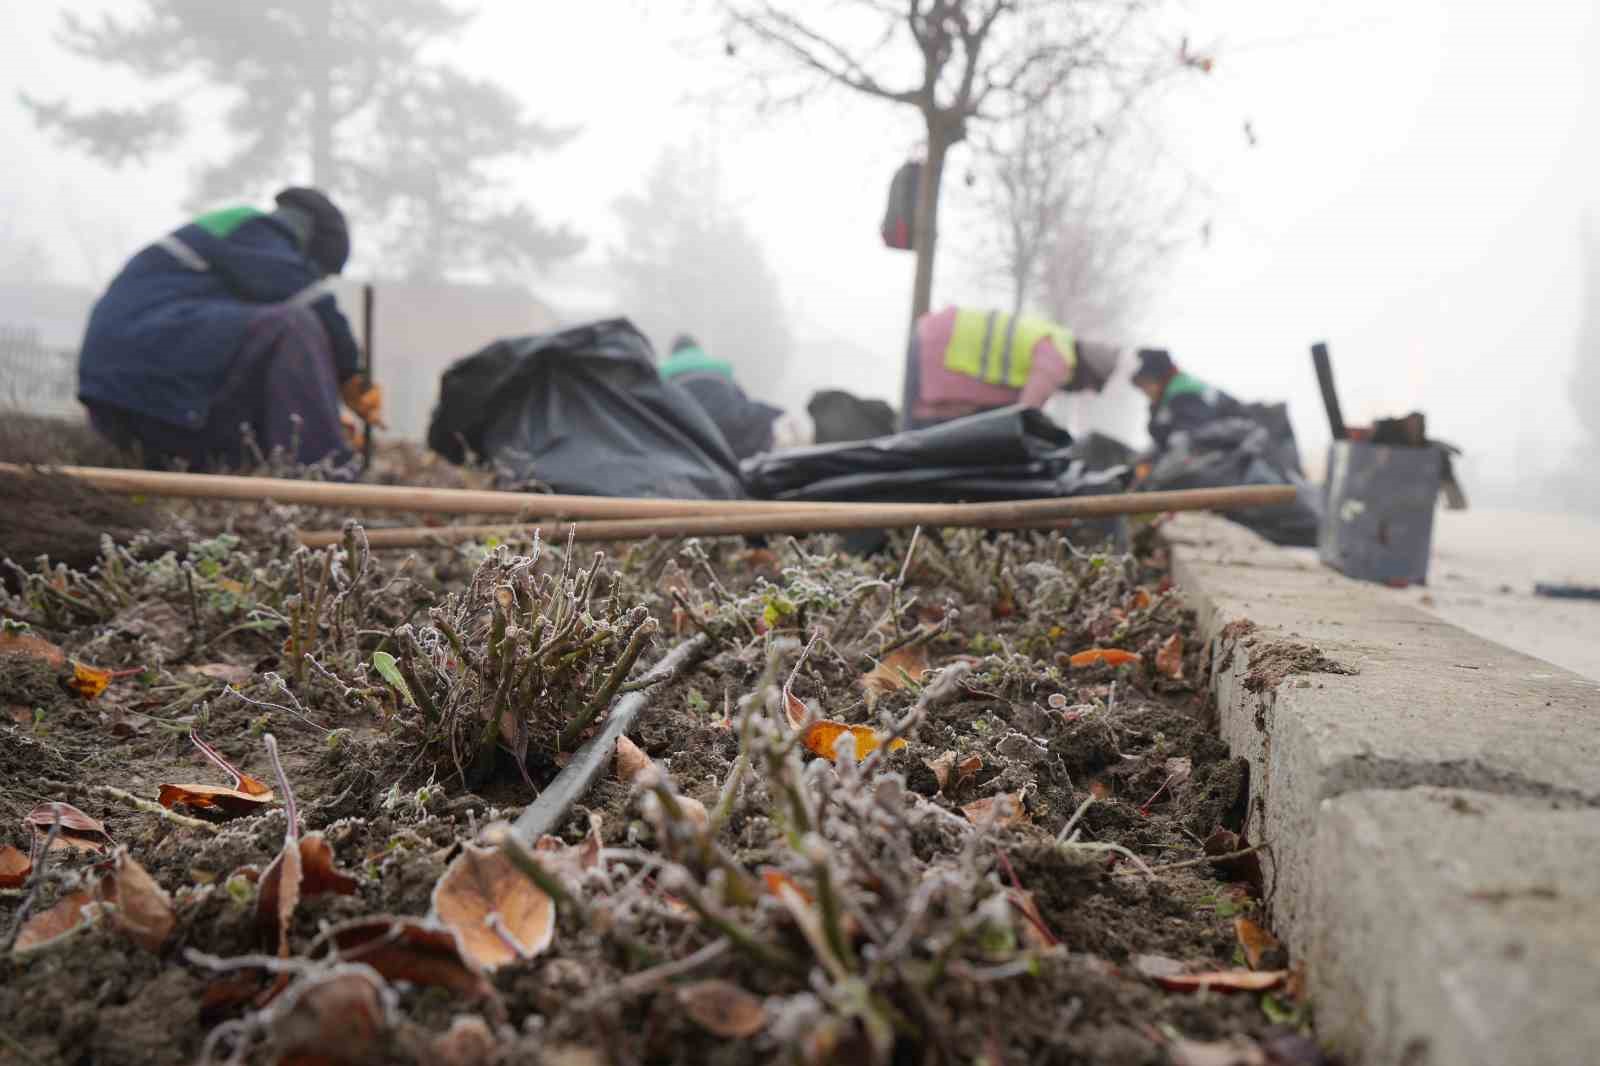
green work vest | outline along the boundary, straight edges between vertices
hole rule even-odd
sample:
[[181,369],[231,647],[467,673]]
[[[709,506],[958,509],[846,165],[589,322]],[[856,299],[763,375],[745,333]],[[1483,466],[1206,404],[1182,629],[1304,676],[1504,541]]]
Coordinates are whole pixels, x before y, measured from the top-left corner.
[[1070,373],[1076,363],[1073,336],[1066,328],[1040,318],[964,309],[957,312],[954,329],[944,357],[946,369],[989,383],[1021,389],[1028,380],[1034,347],[1043,338],[1050,338],[1061,354]]

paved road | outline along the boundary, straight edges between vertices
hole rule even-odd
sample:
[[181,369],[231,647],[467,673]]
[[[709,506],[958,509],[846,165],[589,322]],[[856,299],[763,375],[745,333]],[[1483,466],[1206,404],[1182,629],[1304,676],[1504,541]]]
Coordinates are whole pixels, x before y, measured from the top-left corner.
[[1581,517],[1510,511],[1474,509],[1463,512],[1440,511],[1437,516],[1429,588],[1390,591],[1391,596],[1419,606],[1471,632],[1600,681],[1600,601],[1559,600],[1532,595],[1535,582],[1600,585],[1600,521]]

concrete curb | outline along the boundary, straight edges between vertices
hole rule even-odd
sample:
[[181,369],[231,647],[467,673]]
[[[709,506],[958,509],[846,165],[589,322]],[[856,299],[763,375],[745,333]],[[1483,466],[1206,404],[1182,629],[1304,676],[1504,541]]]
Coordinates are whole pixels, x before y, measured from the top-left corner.
[[1600,1046],[1600,735],[1600,685],[1465,632],[1209,515],[1180,516],[1169,528],[1174,577],[1197,614],[1212,653],[1212,681],[1221,735],[1251,766],[1250,838],[1270,845],[1265,865],[1272,923],[1307,967],[1321,1036],[1354,1061],[1372,1066],[1436,1066],[1576,1063]]

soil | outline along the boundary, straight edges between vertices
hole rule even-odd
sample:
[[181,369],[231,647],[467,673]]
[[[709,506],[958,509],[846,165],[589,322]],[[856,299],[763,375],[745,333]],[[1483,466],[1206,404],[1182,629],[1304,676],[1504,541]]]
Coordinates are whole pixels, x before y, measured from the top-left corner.
[[[696,667],[656,690],[628,736],[666,772],[667,788],[715,812],[709,840],[642,801],[638,788],[606,776],[545,846],[580,845],[598,814],[602,867],[568,883],[549,950],[493,972],[494,1002],[391,977],[382,989],[394,1005],[365,1046],[315,1061],[729,1063],[765,1061],[1159,1063],[1184,1061],[1186,1041],[1239,1041],[1241,1063],[1322,1062],[1290,1029],[1310,1030],[1294,981],[1266,993],[1170,992],[1145,974],[1173,964],[1195,972],[1245,969],[1234,920],[1259,914],[1249,886],[1227,881],[1204,857],[1207,836],[1242,829],[1249,776],[1210,729],[1205,651],[1148,538],[1130,555],[1094,554],[1056,534],[895,537],[883,555],[856,559],[827,537],[754,548],[734,540],[619,546],[595,596],[647,608],[660,629],[635,672],[703,627],[717,639]],[[516,815],[567,761],[538,728],[522,774],[503,750],[465,776],[411,703],[372,666],[379,650],[405,660],[402,632],[464,607],[472,582],[531,546],[473,546],[364,557],[358,546],[309,555],[292,547],[292,528],[338,528],[342,517],[268,506],[176,505],[160,533],[173,551],[115,556],[37,577],[3,606],[76,661],[127,673],[92,700],[65,688],[62,668],[23,655],[0,656],[0,843],[31,848],[23,816],[43,801],[68,801],[93,818],[172,896],[177,924],[155,952],[136,945],[107,917],[25,954],[0,954],[0,1060],[47,1063],[191,1063],[237,1050],[245,1062],[302,1061],[339,1026],[311,1027],[294,1006],[331,973],[329,962],[291,962],[290,990],[258,1011],[272,937],[257,920],[257,886],[240,871],[265,869],[284,844],[285,808],[224,820],[187,808],[181,823],[135,806],[106,786],[151,801],[164,783],[227,784],[187,738],[195,730],[246,773],[278,789],[262,736],[275,736],[304,832],[321,831],[356,890],[305,897],[293,914],[287,951],[297,961],[329,926],[368,915],[428,916],[436,883],[465,846]],[[817,716],[906,735],[862,766],[833,764],[794,745],[783,689]],[[25,886],[0,890],[0,948],[8,944],[25,899],[35,916],[93,877],[101,856],[58,849]],[[716,1035],[683,1006],[693,981],[727,980],[760,1002],[761,1026],[738,1039]],[[476,714],[463,666],[441,652],[431,699]],[[716,943],[727,921],[750,937],[688,971],[638,978]],[[778,870],[800,893],[736,900],[738,882]],[[843,900],[831,949],[807,937],[803,916],[824,915],[826,898]],[[879,661],[910,645],[912,667],[871,693],[862,681]],[[1072,656],[1097,647],[1137,653],[1133,664],[1072,666]],[[464,614],[468,656],[491,653],[490,623]],[[390,452],[389,478],[450,477]],[[566,690],[550,690],[528,715],[552,715]],[[743,750],[751,766],[718,811]],[[565,552],[546,546],[541,573],[564,566]],[[604,651],[571,691],[602,676]],[[963,812],[996,796],[997,817]],[[1071,843],[1057,838],[1077,814]]]

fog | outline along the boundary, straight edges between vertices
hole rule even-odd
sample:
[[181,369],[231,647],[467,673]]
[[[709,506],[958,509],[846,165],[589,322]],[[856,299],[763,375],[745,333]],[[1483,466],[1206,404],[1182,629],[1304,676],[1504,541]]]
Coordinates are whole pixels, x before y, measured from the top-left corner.
[[[1180,5],[1164,16],[1171,32],[1216,58],[1211,73],[1172,80],[1138,110],[1139,159],[1166,189],[1184,189],[1183,237],[1148,272],[1146,291],[1121,342],[1167,346],[1182,366],[1244,398],[1288,400],[1303,452],[1316,457],[1329,437],[1306,349],[1316,339],[1331,343],[1347,420],[1425,410],[1433,434],[1466,448],[1465,482],[1481,496],[1556,509],[1574,505],[1553,479],[1595,453],[1567,391],[1579,355],[1582,219],[1600,213],[1600,14],[1585,0],[1499,8],[1469,0],[1239,1]],[[789,108],[769,108],[742,55],[726,55],[721,21],[711,4],[599,0],[573,5],[484,2],[479,18],[435,50],[508,88],[539,121],[576,129],[568,143],[502,165],[509,187],[547,223],[567,225],[587,242],[574,260],[515,278],[561,320],[632,310],[661,345],[678,331],[718,333],[756,347],[761,323],[712,324],[722,293],[681,313],[623,303],[646,300],[621,268],[635,251],[619,202],[645,195],[651,174],[671,152],[702,161],[707,204],[753,239],[777,290],[770,350],[789,353],[780,366],[728,351],[751,394],[797,406],[817,387],[838,387],[897,402],[912,282],[912,256],[884,248],[877,231],[889,178],[923,138],[916,111],[841,91],[822,91]],[[61,12],[133,11],[141,4],[7,1],[0,45],[0,135],[8,149],[0,180],[0,268],[10,276],[100,288],[131,252],[182,222],[208,139],[205,123],[173,153],[112,170],[38,131],[17,94],[97,106],[143,92],[139,81],[67,54],[54,40]],[[978,205],[984,191],[981,163],[966,145],[951,156],[933,304],[1006,304],[1009,291],[984,261]],[[357,226],[349,277],[398,274],[362,237],[360,204],[346,204]],[[1104,403],[1112,428],[1137,442],[1141,414],[1125,390]],[[452,356],[489,341],[464,320]],[[261,175],[261,190],[310,178],[305,170]],[[1075,401],[1068,418],[1084,423],[1093,405]],[[214,119],[221,104],[196,101]]]

